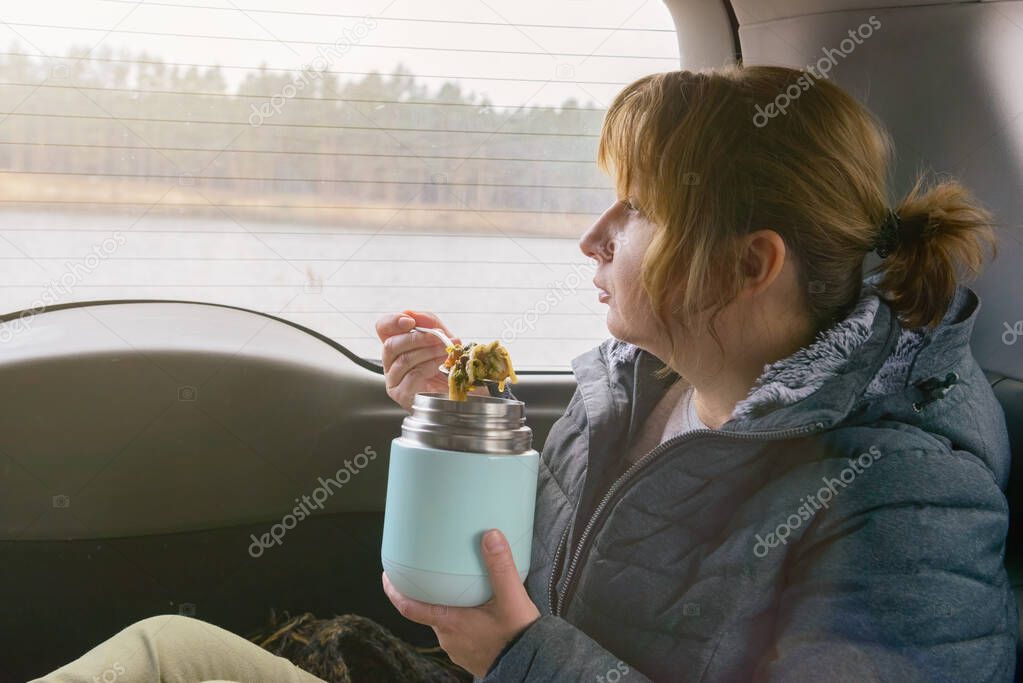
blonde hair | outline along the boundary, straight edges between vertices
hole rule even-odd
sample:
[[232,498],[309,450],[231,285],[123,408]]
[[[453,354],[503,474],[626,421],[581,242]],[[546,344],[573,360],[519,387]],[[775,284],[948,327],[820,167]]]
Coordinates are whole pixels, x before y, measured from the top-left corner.
[[[701,311],[713,311],[712,319],[743,287],[742,237],[759,229],[771,228],[781,236],[797,265],[805,306],[817,331],[830,326],[847,315],[860,297],[864,258],[874,247],[889,208],[900,214],[899,240],[890,255],[879,264],[879,289],[906,327],[933,326],[941,320],[960,278],[980,273],[984,243],[996,248],[990,216],[957,181],[949,180],[930,185],[921,172],[908,195],[892,207],[887,194],[892,146],[888,133],[869,111],[837,86],[801,70],[768,66],[739,66],[704,72],[677,71],[650,75],[631,83],[615,98],[604,120],[598,151],[599,166],[614,175],[618,197],[630,197],[658,228],[643,261],[643,283],[660,322],[696,320]],[[783,110],[781,93],[789,93]]]

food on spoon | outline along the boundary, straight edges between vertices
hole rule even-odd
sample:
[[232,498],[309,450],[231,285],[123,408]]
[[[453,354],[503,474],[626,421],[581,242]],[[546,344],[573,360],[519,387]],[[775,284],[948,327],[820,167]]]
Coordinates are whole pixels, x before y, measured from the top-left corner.
[[449,369],[448,378],[448,393],[451,400],[463,401],[467,400],[467,394],[471,383],[468,379],[468,375],[466,367],[469,356],[461,344],[457,344],[447,347],[448,356],[443,365]]
[[504,391],[507,380],[516,383],[517,379],[508,350],[496,340],[490,343],[482,344],[472,342],[464,346],[457,344],[447,347],[448,357],[444,363],[444,367],[449,369],[448,384],[450,400],[466,401],[469,389],[479,380],[496,380],[500,391]]

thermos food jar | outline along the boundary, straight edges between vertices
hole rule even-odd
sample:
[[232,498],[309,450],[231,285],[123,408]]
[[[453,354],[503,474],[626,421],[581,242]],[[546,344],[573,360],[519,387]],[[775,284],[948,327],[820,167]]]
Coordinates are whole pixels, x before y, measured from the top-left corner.
[[466,401],[454,401],[439,393],[420,393],[415,396],[411,414],[403,420],[402,435],[392,441],[390,456],[381,557],[384,570],[392,584],[404,595],[424,602],[453,606],[476,606],[489,600],[492,594],[480,546],[482,534],[493,527],[502,531],[510,544],[520,579],[524,580],[529,568],[539,455],[531,446],[532,431],[525,425],[524,404],[518,400],[470,395]]

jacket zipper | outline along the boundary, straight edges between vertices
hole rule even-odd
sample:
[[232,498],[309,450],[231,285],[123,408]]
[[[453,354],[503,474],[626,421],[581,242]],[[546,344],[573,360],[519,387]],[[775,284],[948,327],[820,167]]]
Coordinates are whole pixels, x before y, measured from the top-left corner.
[[558,593],[556,603],[554,597],[554,578],[563,545],[571,523],[566,528],[556,553],[548,587],[548,596],[552,614],[559,617],[563,612],[564,606],[571,589],[576,567],[585,549],[585,544],[593,531],[601,515],[613,498],[635,474],[655,458],[670,448],[698,436],[713,435],[729,438],[752,440],[787,438],[824,429],[824,423],[817,422],[803,427],[772,431],[726,432],[710,429],[698,429],[679,435],[660,444],[631,465],[628,469],[613,482],[590,517],[581,535],[566,572],[564,590]]
[[555,604],[553,598],[555,577],[559,564],[562,549],[571,526],[571,517],[560,539],[554,558],[551,572],[548,583],[548,600],[551,613],[555,615]]

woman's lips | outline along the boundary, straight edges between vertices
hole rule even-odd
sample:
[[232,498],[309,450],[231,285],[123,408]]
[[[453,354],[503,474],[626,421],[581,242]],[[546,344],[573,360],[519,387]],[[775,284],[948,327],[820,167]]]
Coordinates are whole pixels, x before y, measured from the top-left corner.
[[597,289],[598,293],[598,300],[602,303],[606,303],[610,299],[610,295],[608,291],[603,288],[594,280],[594,285]]

